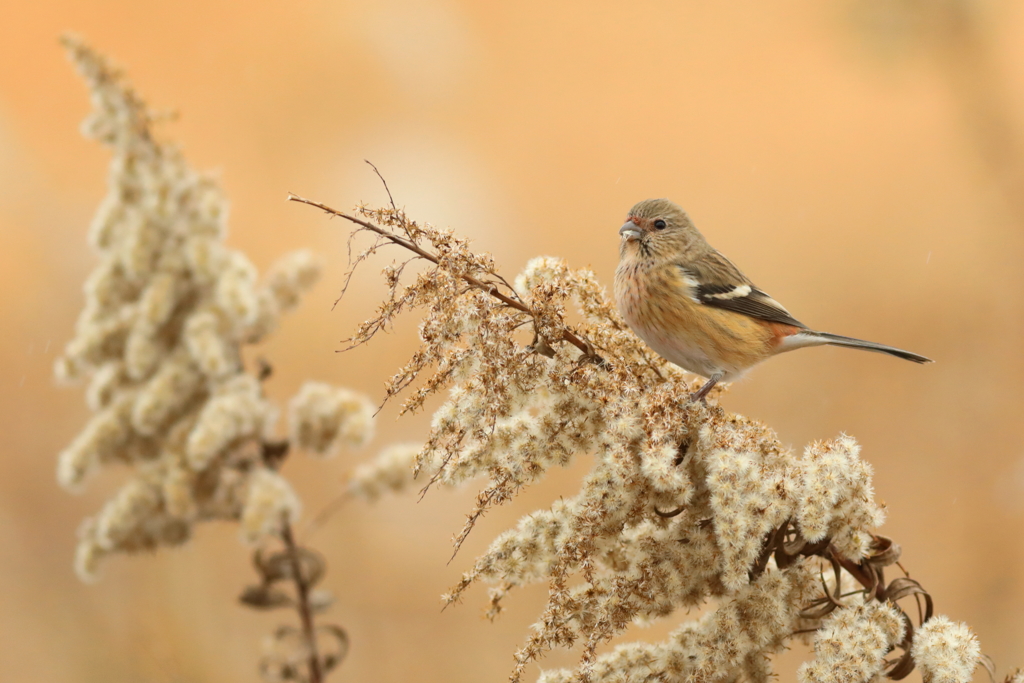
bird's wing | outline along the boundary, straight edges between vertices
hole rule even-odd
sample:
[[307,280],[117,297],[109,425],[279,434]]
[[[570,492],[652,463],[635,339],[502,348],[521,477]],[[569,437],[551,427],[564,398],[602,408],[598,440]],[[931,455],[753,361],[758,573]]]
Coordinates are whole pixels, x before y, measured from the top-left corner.
[[719,252],[712,250],[699,258],[685,264],[677,264],[691,288],[691,294],[698,303],[735,312],[766,321],[791,325],[802,328],[807,327],[798,321],[780,304],[754,285],[738,268]]

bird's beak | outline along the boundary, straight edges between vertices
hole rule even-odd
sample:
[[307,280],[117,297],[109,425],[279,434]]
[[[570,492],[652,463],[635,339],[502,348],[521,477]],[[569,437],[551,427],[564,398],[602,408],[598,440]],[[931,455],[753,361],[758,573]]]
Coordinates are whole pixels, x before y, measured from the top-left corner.
[[632,220],[628,221],[620,228],[619,233],[623,239],[629,241],[639,239],[641,235],[641,230]]

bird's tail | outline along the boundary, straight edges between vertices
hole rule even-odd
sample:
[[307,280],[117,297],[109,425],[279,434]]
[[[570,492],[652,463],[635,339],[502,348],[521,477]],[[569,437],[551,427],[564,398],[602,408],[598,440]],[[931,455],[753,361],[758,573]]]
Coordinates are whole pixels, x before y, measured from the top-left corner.
[[812,332],[814,336],[820,339],[824,344],[861,349],[888,354],[900,358],[918,363],[927,363],[935,362],[926,357],[893,347],[873,342],[828,333],[822,332]]

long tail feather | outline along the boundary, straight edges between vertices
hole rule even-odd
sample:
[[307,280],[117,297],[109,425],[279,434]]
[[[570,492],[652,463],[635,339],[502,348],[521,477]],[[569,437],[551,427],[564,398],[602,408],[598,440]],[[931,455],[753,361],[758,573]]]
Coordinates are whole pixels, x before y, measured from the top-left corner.
[[813,332],[814,335],[822,339],[826,344],[867,350],[891,355],[900,358],[918,363],[927,363],[935,362],[926,357],[914,353],[878,343],[833,334],[822,332]]

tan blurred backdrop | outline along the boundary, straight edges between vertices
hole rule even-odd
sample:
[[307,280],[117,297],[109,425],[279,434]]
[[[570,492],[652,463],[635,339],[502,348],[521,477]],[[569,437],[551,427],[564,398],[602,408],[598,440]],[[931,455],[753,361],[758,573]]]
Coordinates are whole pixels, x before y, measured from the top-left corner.
[[[803,351],[761,366],[722,399],[728,408],[764,420],[795,447],[845,431],[860,439],[891,517],[883,530],[904,547],[904,565],[935,595],[938,611],[971,624],[1001,669],[1024,663],[1024,316],[1024,154],[1024,5],[1014,2],[894,0],[691,2],[488,2],[421,0],[292,2],[39,0],[6,3],[0,28],[0,426],[0,679],[7,681],[253,681],[260,639],[289,614],[261,615],[238,607],[234,598],[252,577],[247,552],[231,525],[211,525],[183,550],[109,561],[98,585],[83,586],[70,571],[77,524],[101,505],[124,473],[106,472],[75,497],[55,486],[55,456],[87,419],[82,388],[56,388],[50,370],[82,304],[81,283],[96,261],[85,245],[86,224],[103,194],[108,153],[76,132],[88,108],[86,92],[56,43],[61,31],[75,30],[122,65],[153,107],[181,112],[162,134],[179,141],[195,167],[218,170],[232,204],[229,240],[263,268],[283,251],[307,245],[330,259],[324,280],[261,353],[277,368],[269,390],[281,400],[309,377],[345,384],[380,398],[383,382],[414,347],[415,319],[357,352],[334,353],[377,301],[380,261],[367,267],[337,310],[330,309],[346,271],[344,226],[284,199],[289,190],[344,208],[387,199],[362,159],[374,160],[412,216],[469,234],[513,276],[531,255],[558,255],[611,283],[622,216],[638,199],[666,195],[684,204],[707,237],[801,319],[822,329],[899,345],[939,360],[927,367],[836,349]],[[309,540],[329,558],[326,584],[338,597],[331,614],[352,636],[352,652],[332,681],[501,681],[546,595],[542,587],[522,592],[496,625],[483,620],[484,589],[442,614],[438,599],[493,536],[527,512],[574,491],[585,461],[486,517],[450,566],[450,535],[460,527],[474,491],[434,491],[421,502],[403,498],[374,507],[351,503]],[[312,512],[336,495],[345,470],[390,442],[421,438],[427,418],[402,419],[386,409],[371,448],[323,463],[296,458],[285,467]],[[661,638],[677,619],[629,634],[630,638]],[[783,657],[783,680],[790,680],[800,652]],[[570,664],[572,653],[553,655],[546,664]]]

